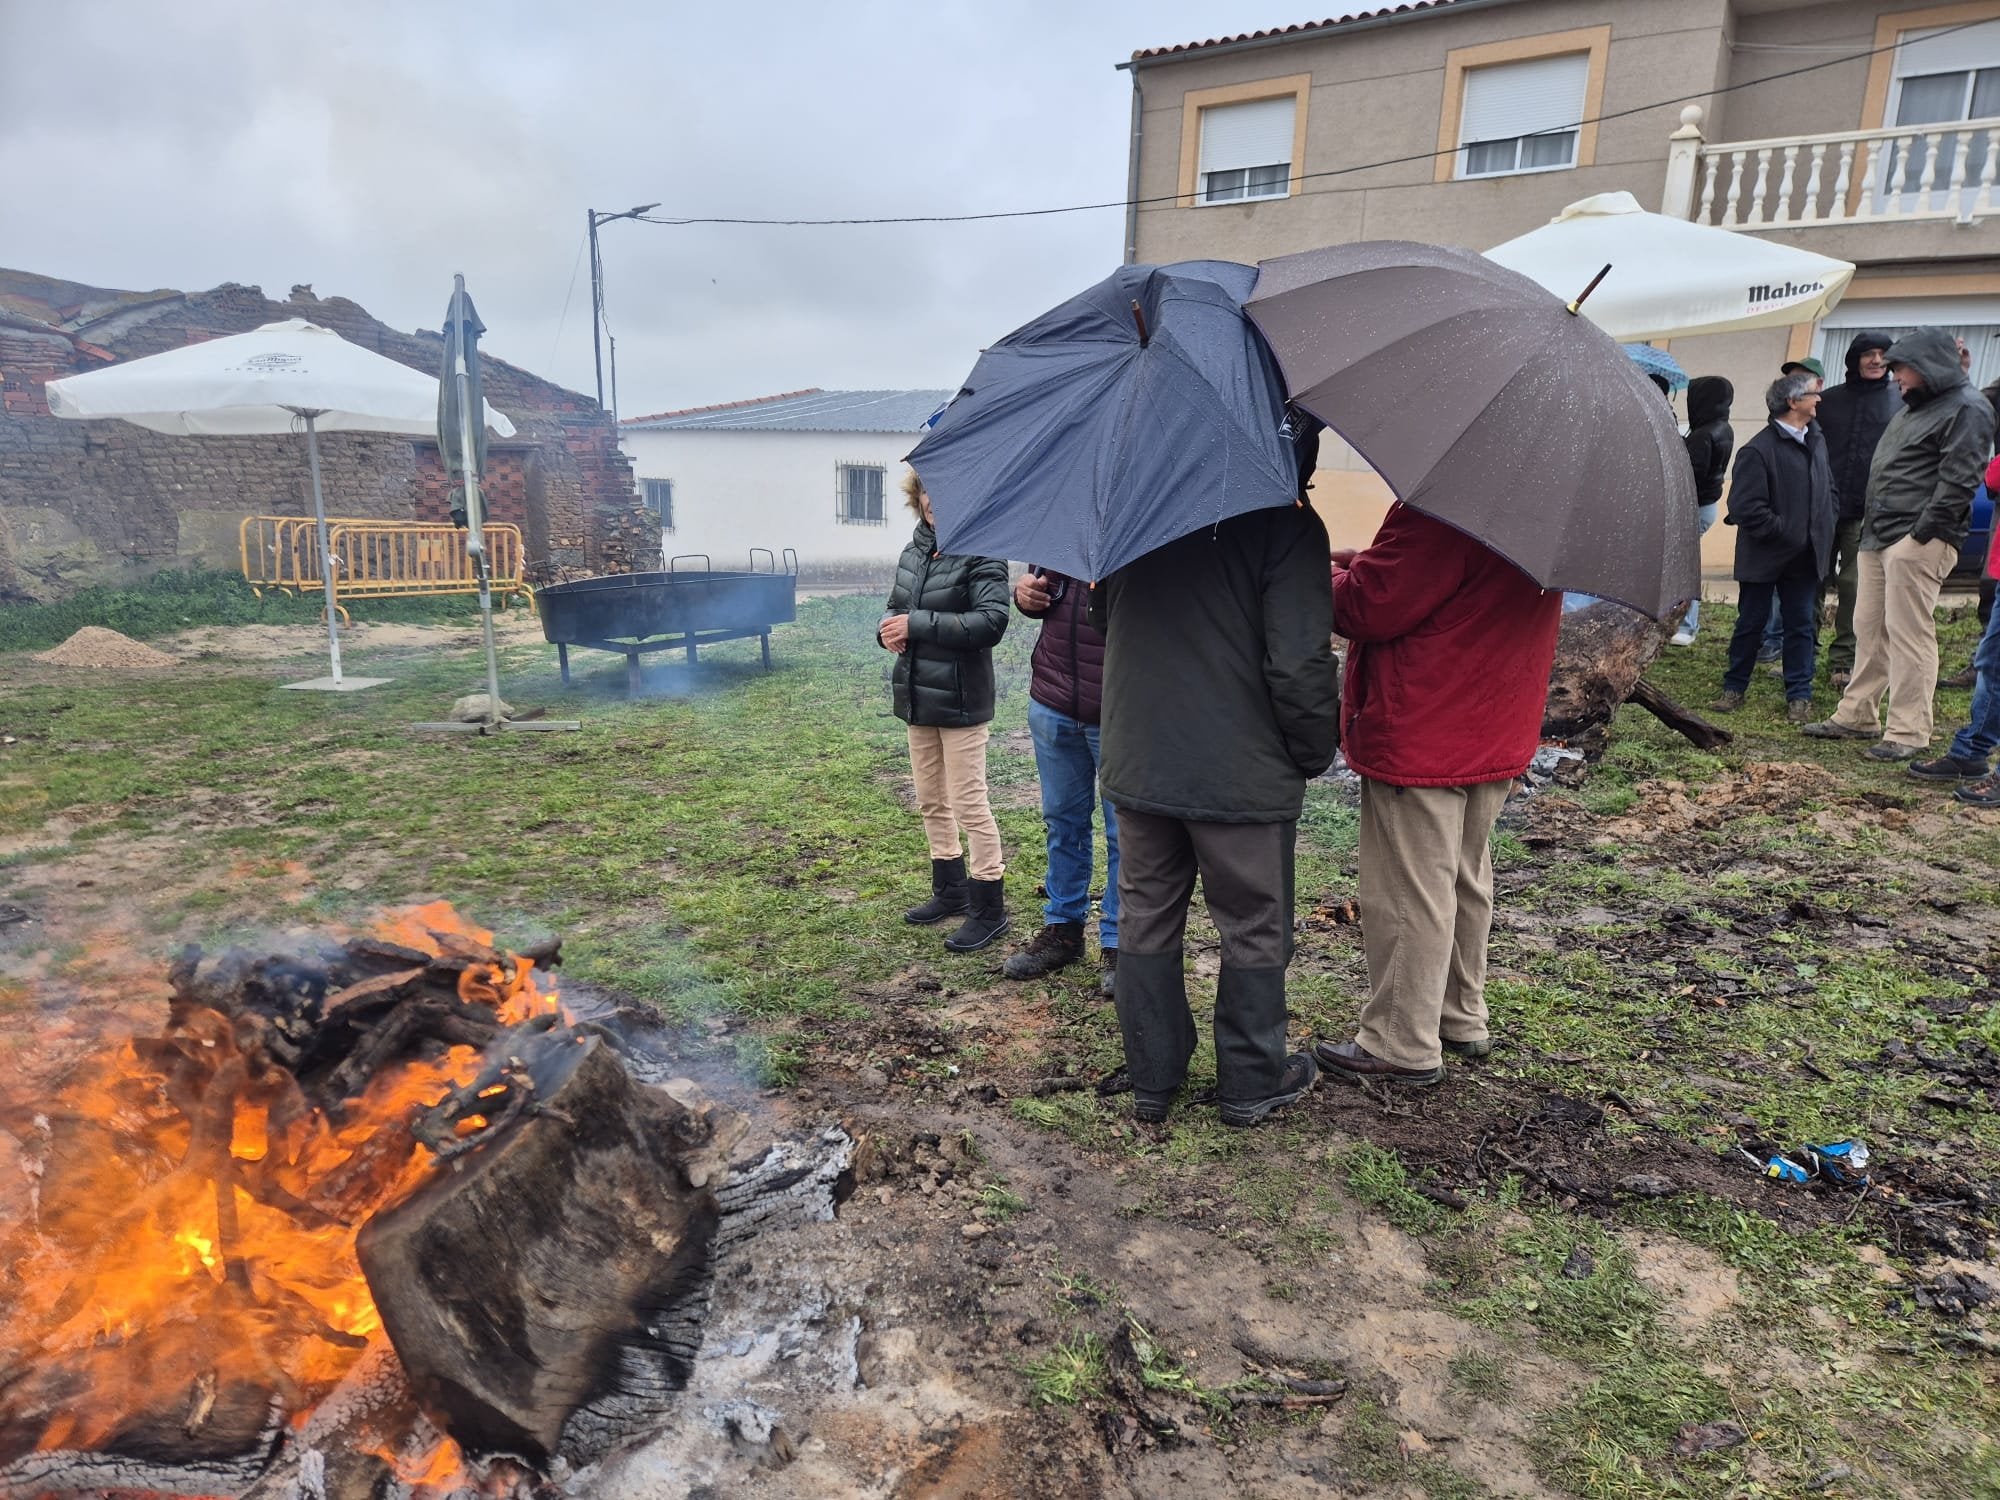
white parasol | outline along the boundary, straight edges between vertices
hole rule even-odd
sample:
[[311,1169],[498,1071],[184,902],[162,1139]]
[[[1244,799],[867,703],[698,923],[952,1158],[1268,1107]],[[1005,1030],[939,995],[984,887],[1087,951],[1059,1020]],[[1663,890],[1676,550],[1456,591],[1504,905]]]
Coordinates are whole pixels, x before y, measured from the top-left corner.
[[1606,267],[1610,270],[1580,310],[1619,341],[1634,342],[1815,322],[1843,296],[1856,268],[1850,263],[1731,231],[1644,211],[1629,192],[1612,192],[1572,203],[1547,225],[1484,252],[1488,259],[1521,273],[1570,302]]
[[[171,436],[267,435],[301,431],[305,433],[325,591],[330,663],[330,676],[286,685],[293,688],[344,691],[375,685],[387,679],[342,677],[335,598],[334,561],[330,556],[317,444],[318,431],[365,431],[435,437],[440,387],[436,378],[360,347],[317,325],[293,319],[47,383],[46,392],[51,413],[72,420],[120,419]],[[485,405],[485,423],[503,438],[515,432],[507,417]]]

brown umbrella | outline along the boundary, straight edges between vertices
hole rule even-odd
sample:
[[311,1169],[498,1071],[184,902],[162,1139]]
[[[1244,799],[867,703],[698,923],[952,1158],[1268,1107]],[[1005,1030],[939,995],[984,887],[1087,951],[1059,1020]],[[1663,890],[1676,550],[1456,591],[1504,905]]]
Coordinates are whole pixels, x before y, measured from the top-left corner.
[[1348,244],[1265,261],[1247,310],[1279,359],[1291,401],[1317,416],[1355,448],[1405,502],[1483,541],[1544,586],[1617,600],[1657,618],[1694,595],[1698,585],[1697,514],[1692,472],[1669,405],[1612,338],[1534,282],[1471,252],[1410,242],[1383,241]]

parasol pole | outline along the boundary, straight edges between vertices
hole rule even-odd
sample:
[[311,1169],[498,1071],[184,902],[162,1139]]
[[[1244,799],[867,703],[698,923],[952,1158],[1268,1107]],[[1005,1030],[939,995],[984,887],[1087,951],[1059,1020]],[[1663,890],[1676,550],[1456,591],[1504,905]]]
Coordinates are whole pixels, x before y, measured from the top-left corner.
[[318,413],[313,410],[298,410],[305,423],[310,476],[325,597],[325,612],[328,633],[331,681],[337,689],[343,681],[338,632],[336,589],[334,574],[335,561],[330,552],[329,532],[323,500],[321,472],[316,436],[315,420]]
[[[496,650],[490,588],[490,558],[483,539],[483,498],[480,491],[475,425],[465,345],[465,330],[462,321],[456,329],[456,360],[454,376],[458,391],[468,531],[468,550],[477,576],[488,693],[487,719],[488,725],[501,722]],[[455,276],[455,308],[463,301],[464,285],[462,274]]]

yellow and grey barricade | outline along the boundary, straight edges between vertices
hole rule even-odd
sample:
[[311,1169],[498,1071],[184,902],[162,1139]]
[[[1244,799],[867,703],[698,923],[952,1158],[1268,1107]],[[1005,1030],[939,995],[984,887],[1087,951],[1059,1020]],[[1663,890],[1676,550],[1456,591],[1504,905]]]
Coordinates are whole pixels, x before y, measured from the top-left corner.
[[[466,529],[444,524],[328,518],[328,543],[334,562],[334,591],[337,598],[476,594],[479,581],[468,553]],[[258,594],[267,588],[303,593],[323,589],[324,580],[315,520],[308,517],[249,516],[240,525],[242,574]],[[532,596],[523,576],[524,546],[519,526],[489,523],[484,530],[491,565],[490,582],[495,597]]]

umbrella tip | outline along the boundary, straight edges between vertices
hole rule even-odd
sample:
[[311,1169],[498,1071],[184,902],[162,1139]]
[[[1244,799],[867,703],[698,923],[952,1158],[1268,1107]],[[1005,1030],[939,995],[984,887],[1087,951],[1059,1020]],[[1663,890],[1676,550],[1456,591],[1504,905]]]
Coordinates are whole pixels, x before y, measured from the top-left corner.
[[1592,279],[1576,299],[1566,304],[1566,311],[1573,316],[1578,315],[1582,304],[1605,278],[1613,267],[1608,262]]

